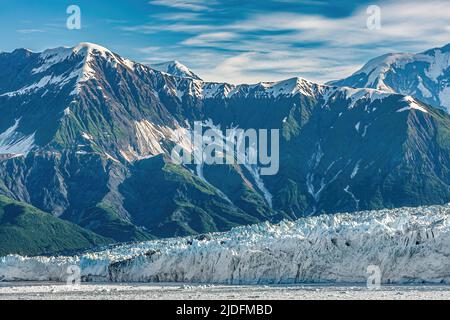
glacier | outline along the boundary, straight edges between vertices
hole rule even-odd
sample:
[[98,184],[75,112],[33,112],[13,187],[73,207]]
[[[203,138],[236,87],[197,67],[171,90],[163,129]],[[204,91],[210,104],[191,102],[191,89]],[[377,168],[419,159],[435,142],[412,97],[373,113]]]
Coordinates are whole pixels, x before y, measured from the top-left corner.
[[5,281],[66,281],[68,268],[74,265],[80,268],[83,282],[178,282],[232,284],[282,284],[305,283],[365,283],[367,278],[367,267],[375,265],[381,269],[382,283],[398,284],[413,283],[450,283],[450,204],[441,206],[389,209],[330,215],[325,214],[292,221],[282,221],[277,224],[265,223],[235,228],[228,232],[116,245],[71,256],[45,257],[29,257],[10,255],[0,258],[0,280]]

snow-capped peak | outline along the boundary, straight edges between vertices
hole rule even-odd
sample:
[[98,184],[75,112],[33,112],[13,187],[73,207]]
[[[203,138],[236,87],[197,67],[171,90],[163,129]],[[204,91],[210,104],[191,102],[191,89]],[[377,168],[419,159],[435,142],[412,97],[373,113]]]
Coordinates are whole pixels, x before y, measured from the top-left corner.
[[396,91],[394,90],[384,83],[385,75],[393,66],[402,68],[408,63],[413,62],[415,58],[413,54],[401,53],[394,53],[381,56],[371,60],[360,70],[355,73],[355,75],[360,74],[366,74],[368,78],[366,86],[372,88],[392,92]]
[[94,51],[100,52],[102,54],[109,54],[113,55],[113,53],[108,49],[102,46],[92,43],[87,42],[84,42],[80,43],[72,49],[73,52],[77,52],[84,49],[88,51],[90,53]]
[[445,46],[425,51],[417,54],[403,53],[395,53],[387,54],[371,60],[359,70],[349,77],[345,79],[331,82],[331,84],[359,88],[371,88],[408,95],[433,106],[446,109],[450,114],[450,43]]
[[367,82],[367,86],[382,90],[394,90],[383,83],[387,72],[393,71],[392,68],[404,69],[407,64],[421,62],[429,63],[429,67],[426,71],[427,75],[435,81],[442,74],[445,69],[449,68],[450,64],[450,43],[446,47],[432,49],[419,54],[403,53],[391,53],[372,59],[358,71],[353,75],[364,74],[370,76]]
[[82,42],[74,47],[60,47],[46,50],[39,54],[43,63],[40,67],[33,69],[33,73],[39,73],[45,71],[54,65],[63,62],[76,55],[84,57],[84,64],[99,56],[111,62],[119,63],[128,67],[129,68],[133,68],[134,63],[128,60],[123,58],[106,48],[96,44],[86,42]]
[[[76,87],[72,92],[72,94],[78,93],[80,89],[80,85],[79,84],[95,77],[95,70],[92,65],[97,58],[104,59],[110,63],[115,67],[119,64],[125,67],[133,70],[135,64],[131,61],[123,58],[106,48],[99,45],[87,42],[83,42],[73,47],[60,47],[46,50],[39,54],[41,64],[32,70],[33,74],[43,73],[56,65],[77,57],[77,56],[82,58],[82,60],[75,70],[70,70],[67,74],[55,76],[58,78],[54,81],[65,85],[70,79],[77,78]],[[53,73],[51,77],[55,77]]]
[[176,60],[172,60],[174,61],[169,61],[161,63],[151,64],[150,67],[151,68],[155,70],[179,77],[185,78],[189,78],[197,80],[201,80],[201,78],[199,77],[194,73],[187,67],[178,61]]
[[298,93],[309,96],[314,96],[314,84],[304,79],[299,77],[294,77],[296,78],[292,78],[280,81],[274,82],[261,82],[255,86],[263,88],[266,93],[275,97],[277,97],[281,95],[286,96],[292,96]]
[[321,91],[325,87],[308,81],[302,78],[297,77],[274,82],[261,82],[254,84],[242,84],[238,85],[223,83],[206,82],[197,80],[192,80],[187,83],[188,88],[186,89],[178,85],[181,88],[171,88],[172,93],[179,97],[183,96],[185,91],[190,95],[203,99],[216,98],[230,98],[235,96],[246,97],[270,97],[274,98],[283,97],[291,97],[300,94],[312,97],[322,92]]

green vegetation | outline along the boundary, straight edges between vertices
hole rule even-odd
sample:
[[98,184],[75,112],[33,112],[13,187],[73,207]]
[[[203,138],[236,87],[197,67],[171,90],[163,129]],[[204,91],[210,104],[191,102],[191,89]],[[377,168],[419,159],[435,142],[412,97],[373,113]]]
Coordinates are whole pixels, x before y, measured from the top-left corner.
[[80,225],[96,233],[105,237],[111,238],[119,242],[138,241],[143,241],[153,239],[151,235],[129,222],[119,216],[115,207],[112,205],[105,202],[101,202],[94,207],[95,208],[88,209],[80,223]]
[[57,254],[66,252],[82,250],[111,243],[113,240],[99,236],[72,223],[62,220],[40,210],[30,205],[15,201],[0,195],[0,257],[9,254],[34,255]]

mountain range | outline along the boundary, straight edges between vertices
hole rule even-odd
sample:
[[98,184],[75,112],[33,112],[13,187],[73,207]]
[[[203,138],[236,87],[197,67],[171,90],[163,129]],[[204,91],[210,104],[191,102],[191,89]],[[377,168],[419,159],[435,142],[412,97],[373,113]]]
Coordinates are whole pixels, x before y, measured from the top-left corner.
[[402,53],[394,53],[381,56],[370,61],[361,69],[349,77],[342,80],[330,82],[331,85],[372,88],[390,92],[396,92],[406,95],[410,95],[432,106],[443,109],[450,113],[450,44],[440,48],[435,48],[418,54]]
[[[37,53],[22,49],[0,55],[0,194],[4,196],[0,208],[10,207],[10,203],[40,214],[41,235],[55,230],[49,222],[57,221],[65,224],[54,237],[62,239],[77,234],[78,243],[67,245],[67,251],[106,243],[134,241],[228,230],[235,226],[267,221],[273,222],[317,214],[446,203],[450,202],[450,115],[444,111],[448,97],[448,54],[449,46],[428,51],[426,62],[416,58],[415,66],[398,62],[387,63],[385,58],[375,59],[350,78],[324,85],[297,78],[282,81],[237,85],[204,81],[177,61],[148,66],[128,60],[101,46],[89,43],[82,43],[72,48],[56,48]],[[197,120],[222,129],[233,127],[280,130],[280,167],[277,175],[261,176],[258,167],[241,165],[177,165],[171,161],[170,152],[175,144],[189,144],[179,132],[189,133]],[[21,250],[11,245],[2,251],[36,254],[62,250],[63,245],[32,247],[35,238],[31,236]],[[16,229],[21,210],[9,210],[9,219],[0,221],[0,226],[7,224]],[[432,97],[426,97],[425,90],[412,89],[419,77],[410,70],[415,70]],[[27,235],[30,223],[20,232]]]

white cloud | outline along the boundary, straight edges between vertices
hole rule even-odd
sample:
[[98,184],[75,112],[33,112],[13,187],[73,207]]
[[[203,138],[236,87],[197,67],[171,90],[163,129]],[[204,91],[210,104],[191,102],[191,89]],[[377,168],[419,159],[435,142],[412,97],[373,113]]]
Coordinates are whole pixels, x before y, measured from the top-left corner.
[[[170,23],[165,26],[136,26],[134,31],[155,32],[155,28],[186,34],[187,38],[183,40],[176,46],[169,49],[171,57],[177,59],[190,66],[204,79],[237,83],[267,80],[277,80],[294,76],[302,76],[308,79],[323,82],[348,76],[370,59],[379,55],[395,51],[418,52],[434,47],[445,45],[450,40],[450,0],[430,0],[425,2],[417,0],[377,1],[381,11],[381,30],[369,30],[366,26],[368,15],[365,7],[361,7],[350,16],[342,18],[337,18],[289,12],[279,12],[254,14],[241,20],[221,25],[211,25],[198,20],[187,23]],[[179,6],[179,2],[187,2],[192,5],[201,5],[203,1],[175,1]],[[201,57],[209,59],[205,61],[200,61]],[[173,57],[176,52],[179,56]]]
[[[282,36],[278,38],[285,41],[310,42],[318,41],[333,45],[346,46],[366,45],[377,46],[386,42],[401,43],[409,49],[423,48],[424,45],[434,45],[438,43],[446,43],[449,39],[448,28],[450,24],[450,1],[429,1],[425,2],[414,0],[412,1],[400,1],[380,3],[381,13],[381,30],[370,30],[366,27],[367,15],[366,8],[362,8],[349,17],[336,19],[324,17],[286,12],[279,12],[271,14],[261,14],[255,15],[243,21],[227,26],[228,29],[250,31],[277,31],[288,30],[293,32],[288,36]],[[421,42],[421,46],[416,45]]]
[[216,2],[213,0],[153,0],[148,3],[155,5],[164,6],[168,7],[187,10],[198,11],[208,11],[210,10],[210,6],[214,4]]
[[46,31],[43,29],[18,29],[20,30],[15,30],[19,33],[25,34],[38,33],[42,33]]
[[182,44],[192,46],[215,46],[220,47],[224,42],[232,40],[236,40],[239,36],[235,33],[229,32],[214,32],[208,33],[201,34],[191,38],[189,38],[183,41]]
[[125,26],[120,28],[120,30],[130,32],[137,32],[147,34],[152,34],[157,33],[163,31],[177,32],[186,33],[193,33],[213,31],[216,27],[214,25],[198,24],[176,23],[171,23],[166,25],[156,24],[146,24],[134,26]]
[[330,75],[339,78],[347,76],[355,70],[360,65],[341,65],[328,57],[322,56],[320,52],[316,50],[304,50],[304,53],[296,52],[272,52],[268,53],[254,52],[243,53],[224,59],[213,68],[198,71],[204,79],[215,81],[225,81],[235,83],[254,83],[262,81],[275,81],[298,76],[317,82],[324,82],[330,79]]
[[150,46],[146,47],[137,49],[142,53],[147,54],[160,52],[162,48],[157,46]]
[[201,13],[197,12],[184,12],[174,13],[170,12],[172,13],[156,13],[151,15],[151,18],[155,18],[160,20],[171,21],[188,21],[190,22],[203,20]]

